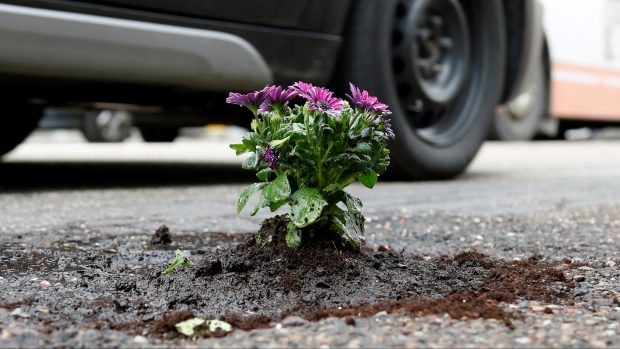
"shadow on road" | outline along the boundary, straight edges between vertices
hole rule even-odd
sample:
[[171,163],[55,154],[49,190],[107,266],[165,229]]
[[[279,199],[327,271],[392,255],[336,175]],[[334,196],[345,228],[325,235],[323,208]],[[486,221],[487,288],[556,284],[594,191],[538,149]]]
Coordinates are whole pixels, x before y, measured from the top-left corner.
[[244,183],[254,179],[251,172],[242,170],[238,164],[189,164],[143,163],[82,163],[61,162],[47,163],[10,163],[0,163],[0,192],[14,192],[66,189],[130,187],[173,186],[184,185]]

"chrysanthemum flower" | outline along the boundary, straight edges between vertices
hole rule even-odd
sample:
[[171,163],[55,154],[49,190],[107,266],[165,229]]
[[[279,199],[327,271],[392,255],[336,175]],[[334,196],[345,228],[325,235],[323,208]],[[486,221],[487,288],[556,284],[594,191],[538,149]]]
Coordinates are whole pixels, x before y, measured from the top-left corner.
[[366,90],[362,91],[352,83],[349,83],[351,91],[351,95],[347,94],[346,95],[352,103],[358,107],[367,111],[376,113],[385,114],[389,114],[391,113],[388,106],[378,101],[377,97],[371,96],[369,94]]
[[269,86],[265,88],[266,92],[266,98],[260,106],[258,112],[261,114],[269,111],[276,110],[281,111],[282,107],[288,104],[288,102],[297,96],[298,92],[291,88],[285,90],[280,86]]

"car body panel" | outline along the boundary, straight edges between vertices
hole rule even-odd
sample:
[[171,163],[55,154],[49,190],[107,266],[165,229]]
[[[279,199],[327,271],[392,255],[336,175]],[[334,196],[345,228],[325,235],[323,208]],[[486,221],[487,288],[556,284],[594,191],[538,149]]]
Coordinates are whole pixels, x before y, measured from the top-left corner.
[[3,34],[2,39],[3,52],[0,56],[0,72],[47,77],[72,78],[175,86],[199,89],[222,91],[236,88],[255,89],[272,82],[271,71],[255,48],[242,38],[231,34],[211,30],[197,29],[66,12],[0,4],[0,30]]
[[[149,10],[135,7],[136,3],[132,4],[126,1],[124,7],[112,6],[99,1],[95,2],[59,0],[7,0],[2,3],[38,8],[132,20],[225,32],[244,38],[260,52],[273,73],[275,83],[286,84],[299,80],[303,80],[324,84],[330,80],[343,39],[342,35],[346,22],[350,0],[337,0],[333,2],[326,0],[313,0],[304,17],[297,25],[290,27],[282,27],[237,21],[224,21],[216,12],[212,15],[192,16],[166,12],[162,7]],[[245,7],[237,7],[237,14],[244,11]],[[253,3],[260,4],[260,0]]]

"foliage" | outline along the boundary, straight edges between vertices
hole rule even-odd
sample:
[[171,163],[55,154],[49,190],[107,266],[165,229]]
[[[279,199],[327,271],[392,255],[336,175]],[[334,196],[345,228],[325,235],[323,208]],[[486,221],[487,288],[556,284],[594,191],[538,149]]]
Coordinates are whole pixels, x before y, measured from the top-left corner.
[[172,264],[171,264],[166,268],[162,274],[165,275],[169,273],[175,268],[178,266],[191,267],[193,266],[193,263],[186,257],[185,257],[181,251],[177,249],[175,252],[175,259]]
[[[231,145],[238,155],[249,153],[249,157],[243,162],[242,168],[256,171],[259,181],[244,189],[237,203],[237,212],[241,212],[253,194],[260,192],[258,203],[251,211],[252,216],[262,208],[269,208],[272,212],[285,205],[289,205],[289,221],[286,239],[287,246],[296,247],[301,246],[303,229],[315,228],[336,233],[357,249],[364,241],[364,219],[361,201],[343,190],[357,180],[369,188],[373,188],[380,174],[384,173],[389,163],[388,139],[394,137],[388,118],[390,112],[387,106],[351,84],[350,103],[335,97],[331,91],[302,82],[298,82],[286,90],[278,86],[269,86],[265,89],[244,95],[232,92],[226,102],[245,106],[253,112],[254,118],[251,123],[251,131],[244,136],[241,143]],[[305,104],[289,106],[289,102],[298,97],[305,99]]]

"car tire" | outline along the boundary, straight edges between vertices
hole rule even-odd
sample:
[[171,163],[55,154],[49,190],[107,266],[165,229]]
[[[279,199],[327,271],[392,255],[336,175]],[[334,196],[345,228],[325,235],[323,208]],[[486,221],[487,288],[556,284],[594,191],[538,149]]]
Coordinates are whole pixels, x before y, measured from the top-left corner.
[[0,156],[4,155],[12,150],[24,140],[36,127],[43,114],[43,108],[39,106],[19,104],[21,105],[3,105],[4,113],[12,119],[0,128]]
[[548,115],[549,97],[549,87],[544,66],[541,61],[541,64],[535,68],[524,92],[509,102],[504,106],[498,109],[497,114],[494,119],[491,131],[491,139],[506,141],[526,141],[534,139],[540,131],[542,123]]
[[141,127],[140,131],[145,142],[173,142],[176,138],[178,136],[179,130],[178,128],[146,127]]
[[[454,177],[464,171],[488,135],[490,126],[503,85],[505,57],[504,20],[501,1],[491,0],[481,3],[474,0],[390,0],[386,1],[357,0],[351,13],[343,51],[338,65],[340,82],[348,80],[374,94],[392,109],[392,124],[396,137],[390,144],[393,162],[389,171],[397,177],[412,179],[441,179]],[[441,60],[427,52],[439,46],[446,66],[439,66]],[[439,11],[446,18],[432,19],[435,10]],[[430,35],[425,25],[432,26]],[[437,23],[444,27],[439,29]]]
[[85,137],[89,142],[98,143],[111,143],[122,142],[131,136],[132,120],[130,112],[116,110],[100,110],[98,111],[87,111],[84,116],[84,122],[82,130]]

